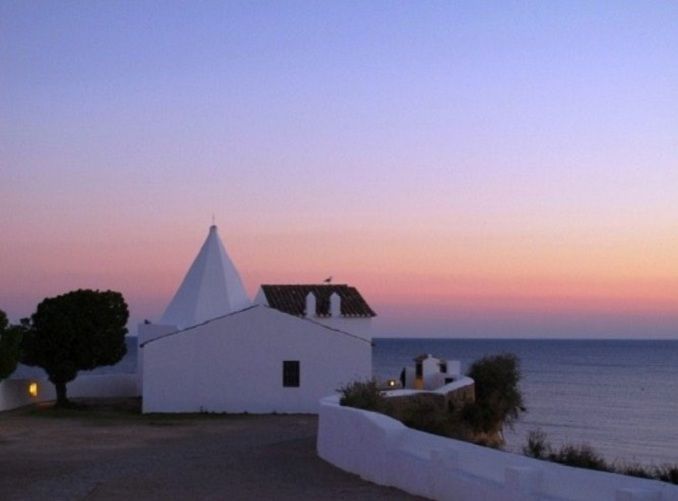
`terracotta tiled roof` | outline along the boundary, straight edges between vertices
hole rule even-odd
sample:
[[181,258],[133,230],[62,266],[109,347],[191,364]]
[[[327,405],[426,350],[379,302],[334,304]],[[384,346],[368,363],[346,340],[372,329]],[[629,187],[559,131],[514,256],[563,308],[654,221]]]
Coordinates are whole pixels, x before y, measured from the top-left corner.
[[261,285],[269,306],[289,314],[300,316],[304,315],[306,297],[309,292],[313,292],[316,298],[316,315],[320,317],[329,316],[330,298],[331,294],[336,293],[341,297],[341,312],[343,316],[352,317],[372,317],[377,316],[355,287],[344,284],[327,284],[271,285]]

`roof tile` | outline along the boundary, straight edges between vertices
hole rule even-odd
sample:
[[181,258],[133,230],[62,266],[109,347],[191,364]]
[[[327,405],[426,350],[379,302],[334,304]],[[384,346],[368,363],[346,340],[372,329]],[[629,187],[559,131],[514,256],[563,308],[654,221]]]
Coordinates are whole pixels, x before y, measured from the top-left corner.
[[352,317],[375,317],[376,315],[355,287],[344,284],[291,284],[281,285],[265,284],[261,286],[270,307],[297,316],[304,316],[305,300],[309,292],[313,292],[316,298],[316,315],[320,317],[326,317],[330,315],[330,295],[337,292],[341,299],[341,312],[343,316]]

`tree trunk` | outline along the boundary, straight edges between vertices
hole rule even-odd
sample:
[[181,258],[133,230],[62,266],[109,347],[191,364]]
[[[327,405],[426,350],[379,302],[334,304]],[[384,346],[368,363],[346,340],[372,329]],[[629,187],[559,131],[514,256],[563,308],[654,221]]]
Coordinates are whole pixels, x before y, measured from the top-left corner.
[[67,398],[67,394],[66,383],[61,382],[57,383],[54,383],[56,391],[57,398],[56,405],[58,407],[65,407],[69,405],[69,402]]

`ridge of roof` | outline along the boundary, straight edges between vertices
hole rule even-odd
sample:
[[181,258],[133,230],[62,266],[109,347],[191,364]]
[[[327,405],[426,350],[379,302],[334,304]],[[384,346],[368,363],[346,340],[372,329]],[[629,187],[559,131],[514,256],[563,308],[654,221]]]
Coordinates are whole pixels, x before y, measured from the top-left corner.
[[216,316],[238,310],[251,304],[238,272],[226,251],[217,231],[216,225],[211,225],[208,235],[159,321],[164,324],[177,326],[183,328],[198,324]]
[[167,333],[140,344],[139,347],[143,348],[148,344],[156,341],[162,339],[187,332],[197,328],[222,319],[240,314],[256,308],[264,308],[281,314],[288,315],[298,320],[309,322],[328,330],[348,336],[372,345],[371,341],[356,335],[324,324],[305,317],[301,318],[269,306],[260,304],[256,304],[239,310],[207,320],[199,324]]

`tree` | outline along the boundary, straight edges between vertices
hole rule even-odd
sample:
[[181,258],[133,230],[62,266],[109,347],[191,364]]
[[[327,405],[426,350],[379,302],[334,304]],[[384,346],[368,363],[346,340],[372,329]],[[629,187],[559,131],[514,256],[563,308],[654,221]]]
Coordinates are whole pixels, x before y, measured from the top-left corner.
[[129,316],[128,308],[121,293],[112,291],[84,290],[80,289],[58,296],[44,299],[38,306],[31,318],[30,327],[24,336],[22,362],[28,365],[42,367],[55,387],[57,395],[57,406],[64,406],[69,404],[67,397],[66,384],[74,379],[80,370],[91,370],[98,366],[113,365],[123,358],[126,352],[125,336],[127,332],[126,325]]
[[525,409],[521,392],[518,385],[521,376],[518,358],[512,354],[501,354],[482,358],[474,362],[467,375],[475,381],[475,402],[467,405],[464,409],[464,418],[479,436],[484,434],[490,443],[503,443],[502,430],[504,425],[511,425]]
[[4,311],[0,310],[0,381],[12,374],[16,368],[19,359],[21,342],[22,340],[23,327],[9,324],[7,317]]

